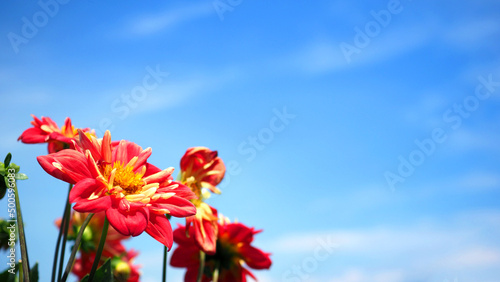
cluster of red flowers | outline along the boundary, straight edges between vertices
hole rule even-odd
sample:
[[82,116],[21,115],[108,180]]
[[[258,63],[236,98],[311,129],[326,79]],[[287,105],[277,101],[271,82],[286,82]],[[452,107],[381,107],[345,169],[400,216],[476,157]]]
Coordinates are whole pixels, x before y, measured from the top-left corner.
[[[25,143],[48,143],[48,155],[37,157],[38,162],[46,172],[56,178],[74,185],[70,192],[69,201],[74,204],[70,225],[70,237],[75,236],[88,212],[95,215],[84,232],[80,254],[72,270],[80,279],[88,273],[96,256],[95,250],[100,240],[102,228],[106,219],[110,226],[101,260],[111,257],[115,276],[121,281],[139,281],[138,267],[133,265],[133,258],[138,254],[134,251],[126,251],[121,241],[131,236],[137,236],[145,232],[170,249],[175,241],[178,245],[172,256],[171,266],[187,268],[185,281],[246,281],[247,276],[255,277],[245,266],[255,269],[268,269],[271,265],[269,254],[251,246],[254,234],[259,232],[240,223],[230,223],[226,218],[219,218],[217,210],[205,202],[211,192],[219,194],[220,190],[216,186],[224,179],[225,165],[215,151],[202,147],[189,148],[181,159],[179,182],[173,179],[173,168],[160,169],[147,161],[152,152],[151,148],[144,149],[132,142],[124,140],[112,142],[110,132],[106,131],[102,138],[97,138],[94,132],[88,129],[76,129],[68,117],[62,129],[48,117],[39,119],[34,116],[33,127],[23,132],[19,139]],[[186,224],[173,231],[169,221],[170,216],[186,218]]]
[[[139,254],[134,250],[127,250],[122,243],[123,240],[130,238],[130,236],[124,236],[112,227],[108,228],[105,245],[100,259],[99,266],[102,265],[109,257],[111,260],[113,275],[116,281],[127,281],[132,282],[139,281],[140,274],[139,271],[139,266],[133,264],[135,257]],[[96,251],[101,238],[102,230],[104,225],[105,215],[103,211],[94,215],[85,229],[81,240],[81,244],[79,250],[79,256],[75,261],[72,271],[80,280],[90,272],[96,256]],[[70,240],[74,240],[84,221],[88,214],[74,211],[70,219],[68,237]],[[61,218],[55,222],[59,229],[61,226]]]

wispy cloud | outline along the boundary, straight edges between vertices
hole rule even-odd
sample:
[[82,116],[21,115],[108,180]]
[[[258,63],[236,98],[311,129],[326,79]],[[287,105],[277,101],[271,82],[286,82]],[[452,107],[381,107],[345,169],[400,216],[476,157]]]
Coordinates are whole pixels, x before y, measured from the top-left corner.
[[476,267],[483,268],[498,266],[500,262],[500,249],[496,248],[488,248],[480,246],[477,246],[458,251],[454,253],[443,259],[440,263],[441,266],[451,269],[474,268]]
[[[415,26],[411,27],[400,28],[396,30],[387,32],[377,38],[371,39],[370,45],[364,48],[359,48],[359,53],[353,53],[348,60],[340,47],[342,40],[326,39],[312,41],[298,50],[281,59],[287,70],[291,68],[298,71],[312,74],[316,74],[325,72],[338,71],[384,61],[398,55],[408,52],[425,44],[432,36],[424,26]],[[352,44],[352,38],[343,38]],[[354,30],[352,35],[353,39],[355,35]]]
[[173,27],[184,22],[197,19],[214,13],[213,7],[207,3],[200,3],[172,10],[162,11],[161,13],[145,15],[133,21],[130,27],[130,33],[138,35],[147,35],[162,31]]
[[[443,39],[457,48],[470,48],[484,47],[486,42],[490,42],[494,38],[498,37],[500,30],[500,21],[496,18],[488,18],[480,20],[465,22],[450,29],[441,31],[444,35]],[[487,44],[494,49],[495,44]],[[499,47],[497,43],[495,47]],[[495,40],[491,43],[495,43]]]
[[469,191],[477,192],[483,190],[488,190],[493,189],[500,190],[500,176],[498,173],[478,171],[476,172],[472,172],[464,175],[456,181],[457,187],[463,188]]
[[173,107],[184,105],[188,103],[197,97],[211,92],[238,78],[238,71],[229,71],[223,70],[221,71],[216,71],[211,74],[200,74],[189,77],[174,80],[173,75],[171,77],[167,77],[165,83],[161,85],[158,89],[152,92],[140,105],[134,112],[134,114],[148,113]]
[[332,278],[329,282],[362,282],[366,281],[377,282],[395,282],[404,281],[404,272],[400,270],[387,270],[371,272],[371,273],[361,269],[356,268],[352,268],[344,272],[340,275]]
[[[271,242],[267,242],[274,254],[291,265],[287,269],[293,269],[292,265],[297,265],[297,257],[303,257],[302,261],[306,261],[306,257],[311,257],[317,248],[323,246],[321,241],[337,245],[332,256],[336,258],[322,261],[323,269],[334,267],[341,270],[339,274],[326,276],[331,281],[349,281],[353,282],[376,281],[412,281],[418,277],[436,277],[451,278],[448,273],[453,273],[465,278],[472,277],[481,270],[483,277],[491,279],[497,274],[496,266],[500,261],[500,245],[496,242],[499,235],[498,223],[489,220],[499,216],[500,210],[474,211],[453,216],[448,219],[445,225],[436,220],[402,226],[379,226],[368,228],[333,230],[327,231],[285,235]],[[312,281],[325,281],[325,273],[317,270],[308,272]],[[291,257],[296,259],[285,259]]]
[[[453,49],[467,49],[495,45],[494,37],[500,32],[498,19],[486,19],[479,21],[462,21],[458,23],[450,23],[442,22],[436,18],[432,18],[425,21],[402,21],[408,23],[392,23],[373,38],[368,38],[369,42],[365,48],[354,45],[355,30],[352,31],[351,37],[343,37],[333,36],[312,41],[282,60],[288,69],[292,65],[293,69],[312,74],[342,70],[382,62],[423,47],[439,44],[444,44]],[[352,53],[349,60],[345,56],[340,47],[340,43],[347,43],[358,49],[358,53]],[[358,27],[362,27],[365,22],[360,22]]]
[[462,128],[450,135],[450,147],[455,153],[458,151],[464,152],[469,151],[486,151],[499,152],[498,143],[500,139],[500,134],[490,132],[485,130],[485,131]]

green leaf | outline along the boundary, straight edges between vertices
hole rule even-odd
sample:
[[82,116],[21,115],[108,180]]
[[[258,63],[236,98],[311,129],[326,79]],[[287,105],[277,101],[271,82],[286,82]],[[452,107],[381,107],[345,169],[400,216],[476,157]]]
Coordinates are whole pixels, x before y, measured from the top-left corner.
[[38,266],[38,262],[36,262],[34,266],[30,269],[30,281],[34,282],[38,282],[39,278]]
[[7,184],[5,182],[5,178],[1,176],[0,177],[0,200],[3,199],[6,193],[7,189]]
[[12,158],[11,152],[10,154],[9,152],[5,158],[4,163],[5,167],[8,167]]
[[19,269],[19,265],[20,264],[16,263],[14,273],[16,274],[12,274],[12,273],[8,271],[11,269],[10,267],[0,274],[0,281],[5,282],[14,282],[16,281],[17,273]]
[[[111,265],[111,259],[108,258],[101,267],[98,268],[95,273],[94,277],[94,281],[105,282],[112,282],[113,280],[113,275]],[[89,281],[89,275],[87,274],[81,281],[81,282],[85,282]],[[0,281],[2,281],[1,278]]]
[[15,173],[18,173],[20,169],[20,166],[19,166],[14,163],[10,163],[10,166],[9,164],[8,168],[16,170],[15,171]]
[[24,180],[28,179],[28,176],[26,174],[22,173],[16,173],[15,175],[15,179],[18,180]]

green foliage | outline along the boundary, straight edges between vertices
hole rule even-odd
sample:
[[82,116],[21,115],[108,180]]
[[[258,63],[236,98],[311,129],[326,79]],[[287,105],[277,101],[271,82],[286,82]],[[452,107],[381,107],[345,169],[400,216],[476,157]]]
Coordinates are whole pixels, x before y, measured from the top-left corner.
[[[105,282],[110,282],[114,281],[113,276],[111,264],[111,259],[107,259],[102,266],[97,269],[94,276],[94,281]],[[83,282],[88,282],[89,280],[89,275],[87,275],[80,281]]]
[[[0,177],[4,180],[0,180],[0,200],[4,197],[8,187],[12,188],[10,183],[12,183],[13,179],[18,180],[24,180],[29,179],[27,175],[23,173],[19,173],[20,167],[14,163],[11,163],[12,156],[11,153],[8,153],[3,163],[0,162]],[[13,168],[14,172],[11,171]]]
[[[19,280],[18,276],[18,272],[20,268],[20,264],[16,263],[13,271],[9,268],[4,271],[4,272],[0,273],[0,281],[5,282],[16,282]],[[37,282],[39,281],[38,262],[31,268],[30,273],[30,282]]]

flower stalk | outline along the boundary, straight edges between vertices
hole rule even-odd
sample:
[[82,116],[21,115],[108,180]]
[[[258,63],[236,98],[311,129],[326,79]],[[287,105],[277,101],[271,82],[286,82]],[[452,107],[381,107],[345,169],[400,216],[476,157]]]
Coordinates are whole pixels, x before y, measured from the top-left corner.
[[206,255],[201,249],[200,252],[200,264],[198,272],[197,282],[201,282],[202,280],[204,269],[205,263],[205,259]]
[[109,225],[109,220],[108,222],[107,217],[105,217],[104,220],[104,224],[99,244],[95,259],[90,273],[89,276],[89,280],[87,281],[92,281],[94,277],[96,271],[99,264],[102,253],[104,246],[105,240],[106,242],[107,233]]
[[[60,233],[60,235],[62,231],[63,236],[62,245],[59,263],[58,281],[60,281],[62,276],[62,272],[66,247],[69,226],[70,224],[70,211],[71,205],[69,201],[69,194],[73,186],[71,183],[69,186],[68,197],[66,201],[65,210],[63,216],[63,220],[61,224]],[[59,247],[59,242],[57,244]]]
[[81,242],[82,236],[86,227],[94,214],[90,213],[86,218],[82,225],[78,234],[75,240],[75,244],[74,245],[64,273],[62,278],[61,281],[64,282],[66,281],[73,265],[75,258]]
[[24,278],[24,281],[29,282],[29,271],[30,273],[29,265],[29,261],[28,257],[26,240],[25,235],[24,226],[22,216],[20,203],[16,181],[14,181],[14,188],[16,208],[17,220],[19,236],[20,247],[21,251],[22,265],[22,270]]
[[220,265],[220,261],[216,261],[215,264],[215,269],[213,273],[213,282],[217,282],[218,281],[219,273]]
[[164,247],[163,262],[162,280],[162,282],[166,282],[167,266],[167,257],[168,249],[165,245]]

